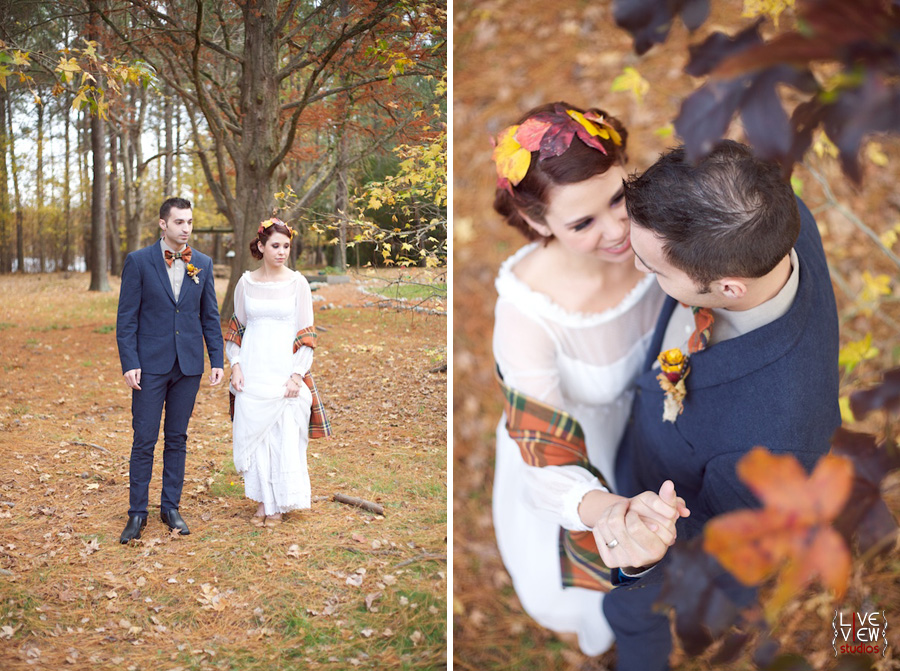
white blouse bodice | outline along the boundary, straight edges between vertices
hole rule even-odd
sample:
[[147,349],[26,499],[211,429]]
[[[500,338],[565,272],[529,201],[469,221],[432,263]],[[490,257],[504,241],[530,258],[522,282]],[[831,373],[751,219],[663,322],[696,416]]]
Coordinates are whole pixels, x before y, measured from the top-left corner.
[[[496,282],[498,294],[493,341],[495,359],[506,384],[528,395],[572,414],[583,427],[590,461],[614,488],[615,455],[630,412],[634,382],[643,363],[664,295],[652,274],[642,278],[617,306],[597,313],[579,313],[566,310],[546,295],[532,289],[514,274],[514,265],[537,248],[538,242],[522,248],[502,264]],[[577,508],[586,491],[603,487],[587,470],[575,466],[528,468],[525,476],[532,485],[528,487],[530,502],[541,514],[553,516],[564,528],[585,529],[577,513]]]

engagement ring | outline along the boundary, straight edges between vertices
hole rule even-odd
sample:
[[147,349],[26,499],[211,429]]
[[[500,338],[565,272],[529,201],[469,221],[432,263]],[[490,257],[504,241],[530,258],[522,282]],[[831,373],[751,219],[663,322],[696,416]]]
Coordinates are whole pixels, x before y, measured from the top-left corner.
[[607,543],[607,547],[611,549],[615,548],[618,544],[618,540],[614,539],[613,540]]

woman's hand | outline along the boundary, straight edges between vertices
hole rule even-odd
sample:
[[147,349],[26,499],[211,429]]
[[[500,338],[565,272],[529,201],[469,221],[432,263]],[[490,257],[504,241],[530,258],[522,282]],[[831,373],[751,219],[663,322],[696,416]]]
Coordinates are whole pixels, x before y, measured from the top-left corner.
[[234,364],[231,369],[231,384],[234,389],[238,392],[242,391],[244,387],[244,378],[239,364]]
[[299,396],[300,386],[302,383],[303,385],[302,378],[299,374],[294,373],[289,377],[285,394],[285,398],[295,398]]

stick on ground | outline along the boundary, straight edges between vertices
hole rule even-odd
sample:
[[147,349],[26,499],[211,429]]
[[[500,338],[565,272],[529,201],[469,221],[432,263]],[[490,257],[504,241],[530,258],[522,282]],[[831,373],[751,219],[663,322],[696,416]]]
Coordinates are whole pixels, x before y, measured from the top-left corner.
[[358,507],[380,515],[384,515],[384,510],[382,505],[365,500],[336,493],[333,496],[334,500],[345,504]]
[[92,448],[97,449],[105,453],[110,454],[114,454],[110,450],[104,447],[95,444],[83,442],[72,442],[71,445],[83,446]]

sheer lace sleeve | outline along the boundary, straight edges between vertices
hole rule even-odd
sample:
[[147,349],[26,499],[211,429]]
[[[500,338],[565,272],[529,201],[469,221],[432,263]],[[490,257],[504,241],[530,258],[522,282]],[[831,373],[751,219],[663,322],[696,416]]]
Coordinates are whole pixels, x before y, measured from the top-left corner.
[[[234,297],[234,314],[242,326],[246,326],[246,312],[244,300],[245,296],[245,281],[242,275],[235,288]],[[227,341],[225,349],[226,355],[232,367],[233,366],[240,363],[240,346],[231,341]]]
[[[557,344],[554,337],[541,322],[522,313],[517,306],[500,298],[496,306],[493,342],[494,355],[506,384],[549,405],[560,408],[565,406],[560,384],[559,367],[556,360]],[[566,466],[526,467],[525,479],[527,500],[537,514],[571,530],[590,530],[582,522],[577,509],[585,494],[592,490],[608,491],[591,472],[579,466]]]
[[506,384],[545,403],[558,407],[563,406],[559,372],[556,360],[556,344],[550,332],[539,322],[524,314],[513,304],[505,301],[501,298],[496,305],[493,349],[495,358]]
[[[296,301],[295,314],[297,331],[314,326],[311,292],[308,282],[302,275],[298,273],[296,288]],[[313,349],[303,345],[293,355],[293,372],[303,376],[310,370],[313,359]]]

